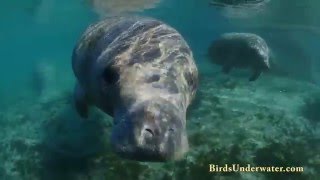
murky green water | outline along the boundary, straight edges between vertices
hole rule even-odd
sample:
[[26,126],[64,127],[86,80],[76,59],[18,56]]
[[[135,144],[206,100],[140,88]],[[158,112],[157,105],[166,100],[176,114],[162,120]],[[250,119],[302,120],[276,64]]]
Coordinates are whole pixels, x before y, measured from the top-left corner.
[[[69,179],[166,179],[317,179],[320,175],[320,57],[318,48],[320,40],[319,5],[317,0],[271,0],[257,4],[252,3],[246,7],[240,6],[221,5],[221,0],[214,5],[208,0],[168,0],[141,2],[131,4],[125,1],[95,1],[27,0],[23,2],[14,0],[0,3],[0,52],[2,56],[0,66],[0,179],[6,180]],[[140,163],[119,158],[111,150],[109,141],[112,125],[112,118],[98,111],[93,113],[88,121],[81,121],[72,107],[72,93],[75,80],[71,67],[71,53],[76,42],[87,26],[105,16],[116,14],[127,13],[149,16],[161,20],[178,30],[188,43],[193,52],[195,61],[199,69],[200,83],[196,99],[188,112],[187,125],[190,151],[182,161],[163,163]],[[256,82],[248,82],[250,71],[234,69],[230,74],[221,73],[221,67],[212,63],[206,56],[208,48],[212,42],[226,32],[246,32],[258,34],[267,42],[272,54],[272,60],[277,64],[267,73],[263,73]],[[276,173],[268,172],[209,172],[209,164],[222,166],[235,164],[257,166],[294,167],[303,167],[303,172]]]

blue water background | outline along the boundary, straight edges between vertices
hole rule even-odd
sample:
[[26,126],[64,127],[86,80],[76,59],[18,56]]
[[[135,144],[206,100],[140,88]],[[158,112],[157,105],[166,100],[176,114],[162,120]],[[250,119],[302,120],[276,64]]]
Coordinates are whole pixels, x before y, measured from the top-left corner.
[[[54,63],[57,68],[58,73],[61,73],[61,78],[73,79],[71,68],[71,54],[73,46],[88,25],[98,20],[98,15],[94,13],[87,4],[74,0],[67,1],[57,0],[47,0],[51,3],[41,11],[39,7],[35,10],[29,9],[36,3],[31,1],[23,3],[16,1],[1,3],[0,10],[0,18],[1,22],[0,29],[0,52],[1,56],[0,67],[0,95],[3,102],[11,103],[16,100],[27,94],[30,80],[30,73],[35,63],[42,60]],[[205,3],[199,3],[195,1],[186,1],[176,0],[174,1],[167,1],[160,3],[158,7],[138,14],[151,16],[162,20],[175,27],[185,38],[193,50],[199,66],[206,63],[201,60],[210,41],[224,31],[228,30],[229,26],[228,22],[220,15]]]

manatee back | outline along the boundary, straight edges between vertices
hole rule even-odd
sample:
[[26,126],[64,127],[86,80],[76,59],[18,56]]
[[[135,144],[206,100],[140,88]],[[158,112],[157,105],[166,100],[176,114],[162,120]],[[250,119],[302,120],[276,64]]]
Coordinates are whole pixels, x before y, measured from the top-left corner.
[[[192,51],[181,35],[175,29],[160,21],[149,17],[131,16],[121,16],[117,17],[109,17],[97,23],[90,26],[84,33],[76,45],[73,52],[72,62],[73,70],[79,82],[87,91],[91,91],[98,95],[97,90],[102,89],[97,81],[106,73],[114,72],[121,77],[119,84],[128,84],[123,82],[131,76],[126,73],[135,72],[134,81],[140,81],[136,78],[140,78],[139,73],[148,74],[147,72],[163,71],[168,73],[160,76],[168,76],[165,80],[176,81],[183,82],[179,88],[183,91],[190,89],[185,93],[188,102],[194,96],[197,86],[197,69],[193,59]],[[143,68],[136,70],[137,64]],[[175,83],[163,83],[167,85]],[[134,90],[130,89],[131,93]]]
[[213,42],[209,49],[209,53],[214,62],[222,65],[230,63],[236,66],[244,66],[257,64],[264,63],[264,59],[268,57],[268,47],[265,41],[260,37],[254,34],[248,33],[225,33],[217,40]]
[[[159,25],[161,22],[155,20],[150,18],[146,18],[135,16],[131,17],[119,16],[113,17],[108,17],[103,20],[89,26],[82,35],[74,48],[72,56],[72,67],[74,72],[76,76],[80,82],[84,80],[92,70],[93,66],[97,62],[102,60],[105,65],[112,64],[115,56],[122,52],[126,51],[130,45],[129,43],[120,43],[127,41],[134,36],[138,35],[149,29]],[[115,49],[111,47],[116,47],[116,49]],[[114,45],[118,44],[117,46]]]
[[72,67],[75,74],[79,81],[82,81],[82,77],[87,76],[92,66],[97,60],[97,59],[102,53],[110,44],[113,41],[124,31],[133,24],[135,23],[134,18],[130,21],[125,19],[121,17],[115,17],[111,18],[107,18],[103,20],[89,26],[81,36],[73,50],[72,57]]
[[239,57],[248,57],[251,52],[252,49],[251,49],[247,40],[240,36],[237,36],[233,34],[225,34],[218,39],[213,42],[209,48],[209,52],[208,52],[213,62],[219,65],[225,65],[230,64],[234,65],[244,63],[243,60],[239,59]]
[[255,67],[260,68],[265,68],[267,65],[269,68],[269,59],[270,51],[268,46],[265,40],[261,37],[255,34],[251,33],[235,33],[234,35],[237,40],[238,38],[238,41],[242,41],[246,44],[242,45],[245,46],[240,50],[244,52],[238,56],[243,57],[245,58],[241,61],[246,62]]

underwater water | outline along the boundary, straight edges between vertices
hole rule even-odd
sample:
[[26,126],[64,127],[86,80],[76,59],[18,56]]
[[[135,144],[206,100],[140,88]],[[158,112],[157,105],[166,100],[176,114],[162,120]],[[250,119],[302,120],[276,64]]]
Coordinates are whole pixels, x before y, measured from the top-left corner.
[[[82,180],[123,179],[260,179],[316,179],[320,177],[320,57],[318,48],[320,44],[320,13],[317,9],[320,5],[317,0],[271,0],[258,6],[251,5],[235,7],[227,3],[221,6],[213,5],[210,0],[184,0],[141,1],[133,7],[125,8],[126,2],[116,6],[112,3],[100,7],[99,12],[90,0],[77,1],[47,0],[28,0],[22,1],[13,0],[0,3],[0,53],[2,57],[0,63],[0,180],[43,180],[78,179]],[[72,96],[75,80],[71,65],[72,50],[80,36],[89,25],[106,16],[118,13],[116,7],[122,7],[118,14],[127,13],[156,18],[174,27],[184,38],[191,48],[199,73],[199,85],[196,98],[187,113],[187,128],[190,150],[181,161],[158,163],[138,162],[121,158],[112,152],[109,140],[113,125],[112,118],[96,109],[85,122],[80,118],[72,105]],[[207,55],[208,48],[213,41],[228,32],[241,32],[254,33],[262,37],[267,43],[271,52],[272,65],[270,72],[263,73],[254,83],[247,81],[252,72],[242,69],[234,69],[228,74],[223,73],[220,66],[213,63]],[[235,164],[270,167],[303,167],[303,172],[209,172],[209,164],[222,166]],[[106,11],[101,14],[101,7],[107,7]],[[224,0],[215,1],[223,4]],[[149,3],[144,8],[143,3]]]

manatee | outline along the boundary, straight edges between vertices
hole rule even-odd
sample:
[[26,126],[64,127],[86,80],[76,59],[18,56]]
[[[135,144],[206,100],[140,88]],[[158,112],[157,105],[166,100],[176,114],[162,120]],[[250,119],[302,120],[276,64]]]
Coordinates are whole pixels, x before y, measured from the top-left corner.
[[121,157],[138,161],[148,161],[161,162],[181,159],[188,150],[188,140],[186,132],[186,112],[195,97],[198,85],[198,71],[194,59],[192,50],[179,32],[169,25],[159,20],[150,17],[136,16],[113,16],[104,19],[89,26],[81,36],[73,49],[72,58],[72,68],[77,81],[74,91],[74,104],[79,115],[84,119],[89,116],[90,107],[95,107],[113,118],[114,124],[111,135],[111,146],[114,152]]
[[30,82],[31,88],[37,97],[44,100],[44,99],[49,98],[49,96],[53,95],[53,92],[55,92],[54,84],[56,84],[56,71],[54,65],[49,63],[45,60],[41,60],[41,61],[35,63],[32,67],[30,75]]
[[44,77],[45,72],[44,69],[43,64],[37,64],[32,68],[31,75],[31,87],[33,91],[37,96],[41,96],[42,95],[45,88],[46,88],[46,84],[45,75]]
[[246,19],[257,16],[259,13],[264,12],[266,8],[267,10],[267,4],[271,1],[269,0],[212,0],[208,3],[212,6],[222,11],[222,15],[229,18],[246,18]]
[[86,0],[91,7],[101,16],[106,16],[120,14],[137,12],[141,12],[144,10],[151,9],[157,7],[161,0],[129,0],[131,1],[125,0]]
[[260,5],[263,3],[269,2],[271,0],[211,0],[210,3],[210,5],[216,6],[220,6],[224,7],[225,6],[244,7],[248,7]]
[[222,70],[224,73],[228,73],[234,68],[250,68],[253,72],[252,76],[249,79],[249,81],[255,81],[259,77],[261,73],[270,69],[270,65],[269,60],[270,51],[268,46],[264,39],[259,36],[255,34],[249,33],[226,33],[212,43],[208,49],[208,55],[212,62],[218,65],[222,65]]

